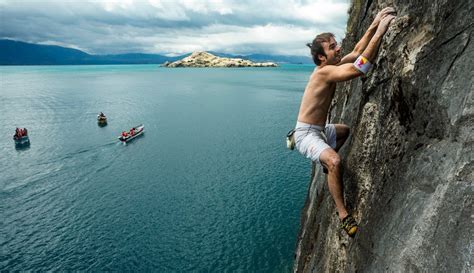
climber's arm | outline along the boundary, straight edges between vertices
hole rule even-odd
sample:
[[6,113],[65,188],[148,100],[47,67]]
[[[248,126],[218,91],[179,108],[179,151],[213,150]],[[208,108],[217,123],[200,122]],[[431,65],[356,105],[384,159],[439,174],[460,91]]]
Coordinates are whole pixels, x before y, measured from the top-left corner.
[[318,74],[326,81],[330,83],[347,81],[362,75],[367,74],[370,69],[378,51],[383,36],[387,30],[390,23],[395,17],[392,15],[388,15],[380,22],[375,33],[370,40],[367,46],[360,56],[352,64],[348,63],[340,65],[327,65],[318,70]]
[[357,43],[352,52],[344,56],[341,60],[339,64],[350,63],[354,62],[357,58],[360,54],[361,55],[366,48],[369,42],[375,33],[377,29],[377,26],[375,26],[371,25],[359,42]]
[[363,73],[357,69],[355,68],[353,64],[344,64],[340,65],[327,65],[321,68],[317,73],[327,82],[331,83],[347,81],[355,78],[359,76],[363,75]]
[[359,42],[357,43],[352,52],[348,54],[342,58],[339,64],[350,63],[355,61],[364,51],[367,47],[372,38],[376,32],[380,23],[387,15],[395,13],[395,9],[391,7],[388,7],[381,10],[376,16],[374,20]]
[[376,56],[381,42],[383,37],[389,26],[391,21],[396,17],[392,15],[388,15],[383,18],[378,26],[376,31],[364,51],[362,52],[361,57],[363,57],[369,61],[369,62],[373,62]]

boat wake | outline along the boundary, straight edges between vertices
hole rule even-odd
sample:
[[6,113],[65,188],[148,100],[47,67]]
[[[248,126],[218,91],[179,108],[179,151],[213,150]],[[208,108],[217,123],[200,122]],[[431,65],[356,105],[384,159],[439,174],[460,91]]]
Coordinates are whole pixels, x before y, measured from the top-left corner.
[[[25,172],[15,178],[11,178],[8,184],[3,188],[5,194],[20,190],[29,188],[36,184],[44,188],[46,184],[50,184],[47,188],[52,189],[60,188],[72,183],[81,183],[85,178],[107,169],[113,165],[117,157],[121,155],[120,153],[108,152],[109,148],[115,145],[121,145],[120,141],[116,140],[112,140],[106,143],[92,146],[85,148],[59,156],[51,160],[46,160],[42,162],[37,162],[29,167],[32,172],[30,173]],[[87,170],[87,172],[81,171],[82,170]],[[108,160],[103,160],[104,157]],[[54,184],[52,181],[56,181]],[[56,178],[63,177],[60,179]]]

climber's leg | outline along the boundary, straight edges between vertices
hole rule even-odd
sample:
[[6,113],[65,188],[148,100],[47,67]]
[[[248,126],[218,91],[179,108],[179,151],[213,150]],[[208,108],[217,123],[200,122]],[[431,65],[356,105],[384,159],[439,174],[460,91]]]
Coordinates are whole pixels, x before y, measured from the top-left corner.
[[[347,125],[343,124],[328,124],[325,128],[325,133],[327,140],[327,142],[337,153],[347,139],[350,133],[350,129]],[[323,172],[327,174],[328,170],[323,165]]]
[[342,223],[342,228],[346,231],[349,236],[354,236],[357,231],[357,224],[350,214],[349,215],[346,209],[344,201],[343,188],[342,173],[341,160],[339,155],[332,148],[328,148],[323,150],[319,158],[321,163],[328,171],[328,187],[331,195],[335,203],[338,215]]
[[335,124],[336,136],[336,144],[335,151],[338,152],[339,150],[343,145],[349,136],[350,132],[350,128],[347,125],[343,124]]
[[331,148],[326,148],[321,154],[319,159],[321,163],[328,171],[328,187],[331,195],[335,203],[338,214],[341,220],[345,218],[348,214],[344,204],[343,193],[343,186],[342,179],[340,158],[338,154]]

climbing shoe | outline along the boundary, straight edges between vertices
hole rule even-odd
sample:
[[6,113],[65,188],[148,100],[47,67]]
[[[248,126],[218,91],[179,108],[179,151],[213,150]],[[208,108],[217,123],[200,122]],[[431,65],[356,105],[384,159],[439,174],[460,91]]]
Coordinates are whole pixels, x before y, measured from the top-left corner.
[[342,221],[341,224],[341,228],[345,230],[346,232],[350,237],[354,237],[357,231],[358,227],[356,222],[352,216],[351,215],[347,215]]

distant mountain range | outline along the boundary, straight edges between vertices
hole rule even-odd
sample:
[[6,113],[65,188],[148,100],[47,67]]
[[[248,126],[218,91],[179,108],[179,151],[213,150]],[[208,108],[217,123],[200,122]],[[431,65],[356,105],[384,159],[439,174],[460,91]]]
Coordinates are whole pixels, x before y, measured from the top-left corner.
[[[96,64],[161,64],[167,61],[172,62],[179,60],[191,54],[191,53],[179,56],[171,57],[155,54],[131,53],[127,54],[107,55],[92,55],[79,50],[65,47],[49,45],[41,45],[5,39],[0,39],[0,65],[89,65]],[[209,52],[219,57],[242,58],[257,62],[261,62],[268,61],[280,63],[302,63],[307,64],[312,63],[311,58],[303,56],[288,56],[259,54],[241,55],[234,55],[215,52]]]

